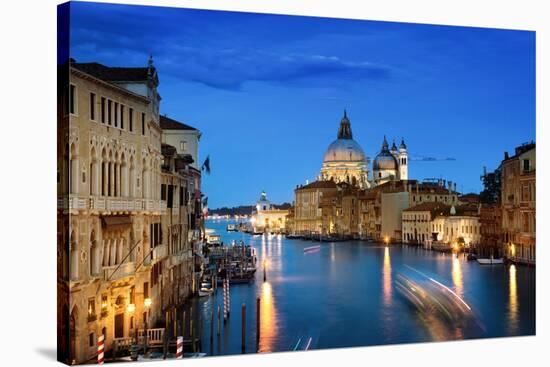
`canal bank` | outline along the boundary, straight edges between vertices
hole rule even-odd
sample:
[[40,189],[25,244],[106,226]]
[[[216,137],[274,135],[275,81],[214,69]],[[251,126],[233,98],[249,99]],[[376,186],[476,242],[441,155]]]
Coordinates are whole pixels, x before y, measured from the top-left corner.
[[[212,296],[193,299],[192,303],[203,331],[202,351],[210,355],[241,354],[242,327],[241,306],[246,305],[246,352],[266,352],[420,342],[535,334],[535,272],[533,268],[510,266],[483,266],[464,258],[396,244],[389,247],[357,241],[321,243],[318,251],[303,251],[312,245],[310,241],[291,240],[279,235],[253,235],[226,231],[227,225],[233,221],[207,221],[206,226],[220,234],[224,243],[242,240],[257,250],[259,268],[252,283],[230,286],[230,316],[217,335],[217,324],[214,325],[214,335],[210,344],[210,321],[219,306],[223,308],[223,293],[220,289]],[[474,325],[451,325],[432,320],[419,312],[398,291],[396,283],[400,276],[410,273],[411,269],[426,276],[452,291],[471,308]],[[256,298],[260,296],[260,342],[256,344]],[[266,268],[267,281],[263,281],[263,263]]]

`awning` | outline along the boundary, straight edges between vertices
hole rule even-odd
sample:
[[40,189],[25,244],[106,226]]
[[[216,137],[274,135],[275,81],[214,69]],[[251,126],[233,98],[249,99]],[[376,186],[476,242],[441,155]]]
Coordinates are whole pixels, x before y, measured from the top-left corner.
[[106,217],[102,217],[103,223],[103,225],[109,229],[123,229],[130,228],[132,223],[131,218],[130,216],[104,216]]

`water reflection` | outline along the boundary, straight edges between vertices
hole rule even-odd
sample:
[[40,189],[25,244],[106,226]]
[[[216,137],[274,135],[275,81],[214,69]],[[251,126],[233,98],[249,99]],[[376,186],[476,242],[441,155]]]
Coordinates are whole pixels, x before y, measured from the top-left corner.
[[276,311],[274,303],[271,284],[268,282],[264,282],[262,286],[261,293],[260,320],[260,335],[259,352],[269,352],[274,351],[274,342],[278,332],[278,328],[276,322]]
[[389,247],[386,246],[384,251],[383,274],[383,302],[385,306],[391,306],[392,296],[391,262],[389,250]]
[[452,278],[455,291],[462,299],[464,296],[463,283],[463,279],[461,267],[461,263],[459,259],[457,254],[453,254],[452,263]]
[[517,286],[516,271],[516,267],[513,263],[509,269],[509,313],[508,311],[509,328],[511,333],[516,333],[518,326],[518,307]]

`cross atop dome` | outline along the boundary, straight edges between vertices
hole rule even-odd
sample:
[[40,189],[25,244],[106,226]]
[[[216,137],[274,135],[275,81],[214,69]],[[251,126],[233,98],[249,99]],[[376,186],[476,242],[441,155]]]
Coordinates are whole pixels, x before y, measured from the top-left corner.
[[350,121],[347,116],[347,112],[348,111],[344,110],[344,115],[342,119],[341,120],[337,138],[340,139],[353,139],[350,123]]

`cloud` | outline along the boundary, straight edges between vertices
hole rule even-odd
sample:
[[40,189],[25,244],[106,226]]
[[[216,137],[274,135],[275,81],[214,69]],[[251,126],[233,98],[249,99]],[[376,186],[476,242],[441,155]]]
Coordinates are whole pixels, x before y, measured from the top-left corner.
[[227,20],[236,16],[231,13],[194,13],[192,18],[188,12],[170,12],[165,9],[151,8],[144,12],[137,7],[116,7],[115,11],[102,11],[100,6],[93,11],[75,11],[72,33],[72,57],[83,62],[95,61],[114,66],[129,65],[145,65],[148,54],[152,53],[160,75],[184,81],[191,81],[215,88],[230,90],[242,90],[248,82],[261,82],[284,85],[306,83],[328,86],[349,82],[366,80],[377,81],[389,79],[392,75],[392,68],[364,60],[347,60],[335,55],[326,54],[321,50],[305,46],[296,46],[295,36],[288,34],[286,38],[271,42],[262,36],[255,36],[253,28],[244,33],[242,22],[255,17],[238,15],[242,21],[237,25]]

